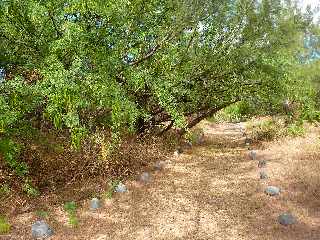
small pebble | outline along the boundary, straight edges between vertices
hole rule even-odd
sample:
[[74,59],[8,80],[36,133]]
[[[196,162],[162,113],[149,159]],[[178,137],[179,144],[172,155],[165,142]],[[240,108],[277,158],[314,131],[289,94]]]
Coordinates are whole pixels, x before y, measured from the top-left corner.
[[298,221],[296,219],[292,214],[288,213],[283,213],[285,214],[281,214],[278,218],[278,222],[282,225],[286,226],[294,224]]
[[90,202],[90,208],[93,210],[95,210],[101,207],[101,201],[97,198],[93,198]]
[[146,183],[150,181],[151,179],[151,177],[149,173],[147,172],[143,172],[140,177],[140,181]]
[[183,152],[181,148],[179,148],[174,152],[174,156],[178,156]]
[[204,143],[204,133],[202,133],[197,137],[196,142],[196,144],[200,145]]
[[260,173],[260,179],[267,179],[268,177],[266,172],[262,171]]
[[251,160],[256,160],[257,152],[253,150],[249,152],[249,156]]
[[186,142],[185,147],[185,149],[191,149],[192,147],[192,143],[190,142]]
[[269,186],[265,189],[265,193],[270,196],[276,196],[280,194],[280,189],[277,187],[273,186]]
[[162,170],[165,166],[166,165],[165,161],[157,161],[154,166],[154,169],[158,171]]
[[123,193],[128,191],[125,185],[120,182],[116,187],[115,190],[115,192]]
[[46,224],[42,219],[41,221],[37,221],[33,224],[32,225],[31,229],[32,233],[32,237],[36,239],[42,238],[41,239],[47,238],[53,235],[54,233],[52,229],[50,228],[48,224]]
[[259,160],[258,167],[261,168],[266,166],[266,160]]

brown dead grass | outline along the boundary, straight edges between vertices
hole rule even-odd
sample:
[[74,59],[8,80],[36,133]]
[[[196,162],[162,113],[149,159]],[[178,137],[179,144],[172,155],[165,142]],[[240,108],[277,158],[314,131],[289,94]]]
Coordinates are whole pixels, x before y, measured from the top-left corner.
[[23,180],[18,178],[5,166],[4,161],[0,158],[0,184],[7,183],[11,189],[11,193],[6,196],[0,196],[0,214],[11,216],[23,213],[33,212],[37,210],[50,208],[50,206],[61,205],[67,201],[79,201],[103,194],[106,190],[109,182],[115,179],[127,179],[134,178],[143,169],[148,169],[152,164],[158,160],[163,160],[172,146],[167,143],[170,139],[146,136],[142,139],[135,140],[129,137],[122,143],[117,154],[114,154],[108,158],[101,157],[101,149],[102,145],[96,144],[90,140],[83,144],[79,151],[72,150],[68,144],[69,140],[67,136],[63,134],[59,135],[52,135],[48,133],[42,133],[39,139],[30,140],[23,151],[22,160],[27,162],[33,185],[41,191],[41,196],[34,198],[28,197],[22,191]]
[[295,213],[298,217],[301,224],[305,224],[309,229],[309,235],[305,239],[320,239],[320,161],[319,128],[311,127],[308,134],[305,138],[290,138],[284,139],[275,143],[265,144],[266,149],[262,153],[266,159],[270,159],[268,168],[272,178],[271,183],[281,185],[283,189],[283,197],[281,201],[282,207],[286,206],[287,209]]
[[[80,202],[81,208],[78,212],[80,223],[79,229],[72,229],[66,225],[66,219],[61,207],[54,206],[50,207],[50,216],[48,220],[55,230],[56,234],[50,240],[71,239],[101,240],[112,239],[155,239],[159,240],[188,239],[250,240],[254,239],[265,240],[311,240],[320,239],[319,178],[319,165],[316,161],[319,155],[317,148],[318,132],[313,129],[307,138],[286,139],[276,142],[270,142],[264,145],[258,152],[259,158],[265,158],[268,162],[266,169],[270,178],[266,181],[261,182],[258,178],[258,170],[256,161],[249,160],[243,137],[238,130],[239,124],[216,125],[204,122],[202,126],[205,133],[205,144],[197,146],[177,157],[171,157],[167,159],[167,167],[163,172],[152,172],[152,182],[146,185],[141,185],[134,180],[126,181],[130,192],[123,194],[116,194],[112,200],[105,201],[103,208],[96,212],[88,211],[88,199]],[[35,218],[34,214],[28,213],[10,219],[15,227],[8,239],[30,239],[30,224]],[[277,216],[284,211],[291,211],[298,219],[298,223],[289,227],[283,227],[277,223]],[[283,193],[278,197],[268,197],[263,192],[266,185],[275,185],[281,188]]]

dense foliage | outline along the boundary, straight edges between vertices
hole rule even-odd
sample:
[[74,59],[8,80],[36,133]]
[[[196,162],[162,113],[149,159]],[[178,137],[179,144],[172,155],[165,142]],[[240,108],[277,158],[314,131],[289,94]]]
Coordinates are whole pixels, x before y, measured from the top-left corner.
[[292,72],[299,62],[296,56],[303,48],[303,37],[306,30],[312,30],[309,16],[304,15],[289,1],[271,0],[253,1],[241,0],[215,1],[201,0],[161,0],[139,1],[119,0],[115,1],[61,0],[24,1],[12,0],[8,1],[0,0],[0,66],[7,76],[0,83],[0,131],[3,138],[7,137],[13,129],[28,124],[39,127],[35,122],[45,122],[57,129],[69,129],[73,146],[80,146],[80,139],[100,125],[111,130],[113,140],[118,142],[123,133],[134,133],[147,131],[155,126],[163,125],[164,131],[174,126],[183,132],[203,119],[238,101],[262,104],[276,110],[284,98],[290,96],[292,83]]

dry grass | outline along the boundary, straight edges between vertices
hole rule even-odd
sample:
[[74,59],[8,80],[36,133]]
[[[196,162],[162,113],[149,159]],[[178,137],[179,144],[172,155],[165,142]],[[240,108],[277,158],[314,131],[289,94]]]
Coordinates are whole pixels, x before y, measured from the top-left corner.
[[[122,143],[117,154],[113,154],[110,158],[103,158],[101,153],[102,145],[95,143],[89,139],[82,147],[79,152],[72,150],[68,144],[68,138],[62,135],[58,136],[44,135],[41,139],[30,141],[24,150],[22,157],[23,161],[28,163],[30,174],[33,184],[41,193],[41,197],[31,198],[27,197],[22,191],[23,181],[15,176],[4,164],[0,158],[0,184],[7,183],[11,189],[10,195],[0,196],[0,214],[10,215],[13,216],[19,214],[38,210],[48,208],[48,206],[62,205],[64,202],[73,200],[78,201],[100,195],[106,190],[109,181],[116,179],[128,179],[133,178],[143,169],[148,169],[158,160],[163,160],[169,151],[171,146],[167,143],[168,139],[162,138],[156,138],[147,136],[142,139],[135,140],[129,137]],[[49,139],[44,142],[43,139]]]
[[[318,134],[314,129],[306,138],[288,139],[264,144],[263,148],[258,151],[258,157],[268,159],[267,171],[270,177],[267,181],[261,182],[258,177],[257,162],[248,159],[243,137],[238,130],[239,125],[217,125],[204,122],[202,126],[206,135],[204,144],[187,151],[177,157],[170,157],[167,161],[168,165],[163,172],[153,172],[152,176],[153,180],[150,184],[142,185],[133,180],[127,181],[129,192],[124,194],[116,194],[112,200],[105,201],[103,208],[96,212],[88,211],[88,199],[80,202],[81,207],[78,213],[80,224],[79,229],[71,229],[66,226],[66,219],[60,207],[51,206],[49,220],[56,232],[52,240],[69,239],[103,240],[110,239],[146,239],[169,240],[177,239],[252,240],[316,240],[320,239],[319,178],[318,163],[317,159],[319,155],[317,148]],[[24,214],[16,217],[12,220],[15,227],[9,239],[29,239],[30,223],[36,218],[31,214]],[[277,223],[277,216],[284,211],[290,211],[298,217],[298,223],[289,227],[283,227]],[[281,188],[283,193],[278,197],[268,197],[263,192],[265,185],[275,185]]]
[[[320,239],[320,172],[319,129],[311,127],[306,137],[294,138],[288,138],[282,139],[276,142],[270,143],[264,145],[264,150],[260,153],[264,158],[269,160],[268,167],[270,177],[269,184],[277,185],[283,188],[281,200],[275,204],[283,211],[290,211],[296,214],[299,220],[301,226],[300,233],[296,236],[300,236],[300,239]],[[291,239],[298,239],[297,237]]]

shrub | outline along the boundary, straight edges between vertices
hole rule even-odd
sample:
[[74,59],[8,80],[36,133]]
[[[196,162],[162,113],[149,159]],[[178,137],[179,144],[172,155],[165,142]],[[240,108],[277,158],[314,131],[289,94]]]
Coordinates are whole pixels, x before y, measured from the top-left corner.
[[282,119],[272,119],[268,118],[270,119],[264,119],[259,121],[255,123],[250,122],[247,126],[248,130],[252,132],[252,138],[255,140],[263,141],[264,140],[270,141],[284,135],[285,129],[285,124],[280,120]]
[[28,179],[26,179],[24,184],[22,188],[22,190],[26,193],[28,197],[36,197],[40,195],[40,193],[38,189],[36,189]]
[[296,124],[292,124],[287,127],[287,132],[289,136],[297,137],[298,136],[304,136],[306,132],[305,128],[304,128],[303,124],[295,123]]
[[49,215],[50,214],[46,211],[42,210],[37,210],[35,214],[36,214],[36,216],[42,219],[44,219],[48,217]]
[[8,195],[10,192],[11,191],[9,185],[7,184],[2,184],[0,187],[0,197],[4,197]]
[[76,215],[76,211],[77,207],[76,203],[73,201],[69,202],[66,202],[64,205],[64,209],[67,213],[68,217],[69,221],[68,219],[69,224],[73,227],[77,227],[79,223],[78,219]]
[[236,103],[223,109],[218,112],[212,117],[208,119],[210,121],[219,123],[224,122],[238,122],[246,120],[249,115],[250,117],[251,112],[250,107],[245,101],[241,101],[241,102]]
[[106,194],[104,194],[107,199],[111,199],[114,193],[115,189],[118,185],[120,181],[121,180],[113,180],[115,181],[111,181],[109,184],[109,187],[105,193]]
[[[243,9],[236,7],[241,1],[219,3],[219,9],[214,1],[204,1],[206,12],[196,0],[189,3],[182,1],[147,1],[142,9],[139,2],[132,3],[115,1],[106,6],[102,1],[70,1],[67,5],[60,0],[53,4],[28,0],[29,1],[5,1],[0,9],[0,20],[3,31],[0,36],[0,48],[5,60],[0,66],[7,74],[6,80],[0,84],[0,131],[4,132],[24,121],[32,122],[35,118],[48,121],[57,129],[68,129],[72,145],[78,149],[81,142],[98,122],[103,120],[103,125],[112,132],[112,140],[118,143],[123,135],[147,131],[166,122],[172,122],[169,126],[184,129],[191,128],[201,120],[237,102],[240,102],[225,110],[230,119],[238,121],[250,111],[247,102],[282,95],[282,83],[297,62],[292,59],[292,48],[299,49],[296,43],[304,31],[300,22],[304,22],[304,18],[294,14],[299,10],[290,5],[256,3],[243,5]],[[205,26],[204,31],[197,31],[199,25]],[[243,19],[250,19],[249,24],[244,24]],[[258,33],[255,25],[260,25]],[[191,16],[190,9],[195,12]]]
[[0,234],[5,234],[9,233],[11,226],[8,222],[6,218],[4,216],[0,216]]
[[263,140],[270,141],[277,138],[286,136],[290,136],[294,137],[303,136],[305,135],[306,131],[304,127],[304,121],[300,119],[293,122],[288,125],[287,125],[284,117],[274,117],[272,118],[266,118],[259,120],[252,120],[247,124],[247,128],[250,133],[250,130],[253,138],[253,139],[263,141]]
[[18,161],[18,159],[21,149],[21,145],[20,145],[16,143],[12,140],[8,138],[2,138],[4,139],[0,139],[0,152],[3,156],[5,161],[9,167],[15,171],[17,175],[21,176],[19,177],[25,176],[28,172],[28,168],[26,164],[26,163]]

